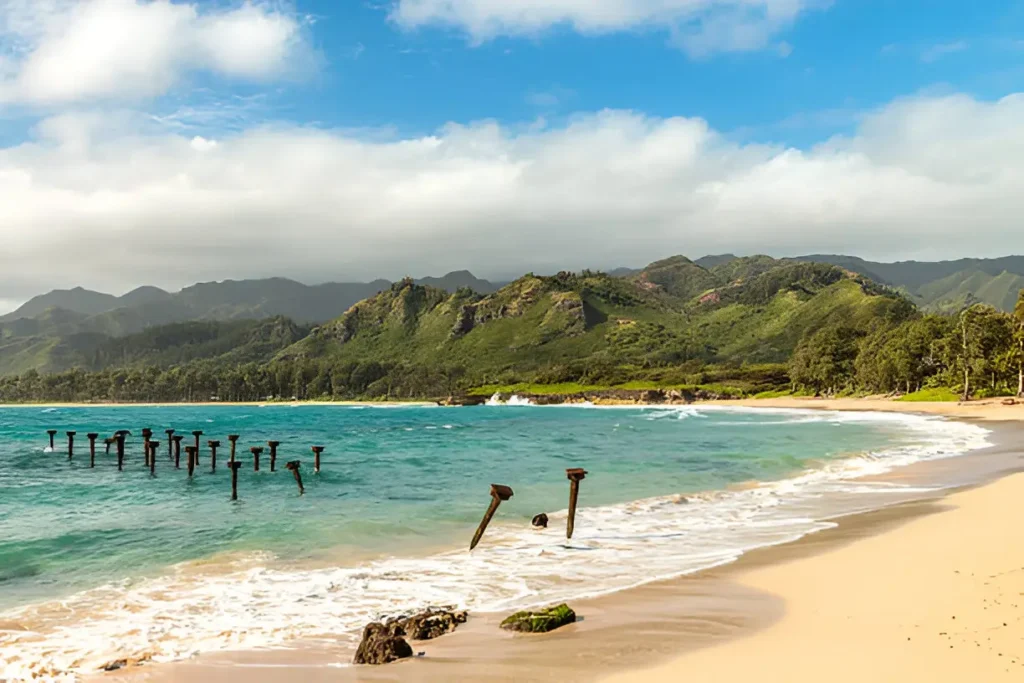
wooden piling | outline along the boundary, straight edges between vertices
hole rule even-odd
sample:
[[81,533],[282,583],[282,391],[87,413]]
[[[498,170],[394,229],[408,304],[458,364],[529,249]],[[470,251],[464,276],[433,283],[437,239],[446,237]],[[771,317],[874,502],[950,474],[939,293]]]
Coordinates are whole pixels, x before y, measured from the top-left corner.
[[235,434],[231,434],[227,437],[230,443],[230,462],[234,462],[236,459],[236,444],[241,435]]
[[166,429],[165,432],[167,434],[168,452],[169,459],[174,459],[174,443],[173,439],[176,430],[172,429]]
[[54,440],[58,430],[46,430],[49,437],[49,446],[51,453],[55,448],[55,444]]
[[77,432],[73,431],[66,432],[68,440],[68,459],[72,460],[73,456],[73,452],[74,438]]
[[159,441],[147,441],[147,446],[149,450],[149,464],[151,476],[155,476],[155,464],[158,446],[159,446]]
[[216,465],[217,449],[220,447],[221,443],[219,440],[211,440],[207,442],[211,452],[211,472],[214,473],[216,472]]
[[[90,468],[95,468],[95,453],[96,441],[99,436],[99,433],[87,433],[87,439],[89,440],[90,448]],[[108,448],[109,451],[109,445]]]
[[326,448],[322,446],[313,446],[311,450],[312,450],[315,455],[314,468],[314,473],[319,474],[321,469],[321,454]]
[[301,465],[301,461],[291,461],[286,464],[286,468],[292,472],[299,489],[300,496],[304,494],[304,488],[299,470]]
[[186,452],[188,459],[188,474],[189,478],[193,478],[196,463],[197,455],[195,446],[190,445],[185,447]]
[[510,487],[503,485],[492,484],[490,492],[491,496],[491,502],[471,542],[470,550],[472,550],[477,546],[493,516],[498,508],[501,502],[509,500],[513,496],[513,492]]
[[174,460],[176,469],[180,469],[181,443],[184,437],[181,435],[173,435],[174,449]]
[[105,454],[108,455],[110,454],[110,447],[116,443],[116,438],[104,438],[105,448]]
[[146,462],[146,466],[148,467],[151,454],[149,443],[153,433],[152,429],[148,428],[143,428],[141,432],[144,442],[143,444],[144,448],[144,457]]
[[570,481],[570,494],[569,509],[567,521],[567,539],[571,539],[574,531],[574,525],[579,487],[579,482],[583,480],[588,472],[581,468],[566,469],[567,477]]
[[254,457],[254,471],[258,472],[260,468],[260,456],[264,449],[261,447],[251,447],[250,450]]
[[242,462],[232,460],[227,464],[231,471],[231,485],[232,489],[231,500],[233,501],[237,500],[237,487],[238,469],[242,466]]
[[269,452],[270,458],[270,470],[272,473],[276,471],[276,465],[277,449],[281,443],[278,441],[268,441]]
[[196,450],[195,460],[196,458],[196,467],[199,463],[199,456],[201,448],[200,445],[200,438],[204,432],[200,430],[192,431],[193,436],[194,434],[195,441],[194,445]]
[[125,442],[126,434],[122,432],[117,432],[116,435],[117,455],[118,461],[118,470],[123,472],[123,466],[125,454]]

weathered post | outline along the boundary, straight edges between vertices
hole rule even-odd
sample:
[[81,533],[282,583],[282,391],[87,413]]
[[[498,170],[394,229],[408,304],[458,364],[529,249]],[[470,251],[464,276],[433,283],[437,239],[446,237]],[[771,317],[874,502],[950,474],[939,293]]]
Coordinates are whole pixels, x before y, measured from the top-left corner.
[[141,432],[144,442],[144,456],[147,466],[149,466],[149,462],[151,451],[149,446],[150,438],[152,437],[153,433],[152,429],[148,428],[143,428]]
[[173,438],[176,430],[171,429],[164,430],[167,435],[168,451],[169,459],[173,459],[174,455],[174,443]]
[[125,454],[125,442],[126,434],[122,432],[115,432],[116,439],[118,464],[118,471],[123,471],[123,465]]
[[268,441],[269,450],[270,458],[270,470],[272,473],[276,471],[276,465],[277,449],[281,443],[278,441]]
[[188,473],[189,479],[193,477],[196,461],[196,450],[195,446],[189,446],[185,447],[188,459]]
[[230,443],[230,462],[234,462],[236,458],[236,444],[240,436],[237,434],[232,434],[227,437]]
[[87,436],[90,446],[90,468],[95,468],[95,455],[96,441],[100,434],[94,433],[88,433]]
[[77,432],[73,431],[67,431],[66,434],[68,438],[68,458],[70,461],[73,457],[73,452],[74,438]]
[[197,467],[199,463],[200,443],[200,438],[203,434],[203,431],[197,430],[192,432],[195,438],[195,442],[196,456],[195,454],[196,462]]
[[321,467],[321,454],[326,448],[322,446],[313,446],[312,450],[315,455],[314,468],[314,473],[319,474]]
[[260,456],[264,449],[261,447],[251,447],[250,450],[254,457],[254,471],[257,472],[259,471],[260,460]]
[[231,481],[232,491],[231,500],[233,501],[237,500],[237,487],[238,469],[242,466],[242,462],[233,460],[228,463],[228,466],[231,470]]
[[151,476],[155,476],[155,465],[157,450],[159,445],[159,441],[148,441],[147,445],[149,449],[149,464]]
[[509,487],[504,485],[492,484],[490,492],[491,496],[491,502],[471,542],[470,550],[473,550],[478,544],[483,534],[501,502],[509,500],[513,495],[513,490]]
[[207,442],[211,452],[211,472],[216,472],[216,463],[217,449],[220,447],[221,443],[219,440],[211,440]]
[[291,461],[286,464],[286,468],[292,472],[297,483],[299,490],[300,496],[304,494],[304,488],[302,482],[301,475],[299,470],[301,463],[300,461]]
[[105,454],[109,456],[111,446],[116,443],[116,439],[111,437],[111,438],[104,438],[105,446]]
[[49,448],[51,452],[55,449],[55,445],[54,440],[56,433],[57,435],[57,430],[46,430],[49,437]]
[[581,468],[566,469],[567,477],[570,481],[570,494],[569,509],[567,521],[567,539],[571,539],[573,534],[575,517],[579,487],[579,482],[583,480],[588,472]]
[[180,470],[181,443],[184,437],[181,435],[173,435],[174,447],[174,454],[175,468]]
[[546,513],[541,513],[533,517],[531,522],[532,526],[536,528],[547,528],[549,520]]

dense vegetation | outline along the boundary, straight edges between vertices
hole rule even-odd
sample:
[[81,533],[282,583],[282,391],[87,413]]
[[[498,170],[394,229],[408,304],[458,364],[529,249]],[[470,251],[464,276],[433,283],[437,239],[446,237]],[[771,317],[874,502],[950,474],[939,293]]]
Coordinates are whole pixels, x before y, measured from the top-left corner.
[[[961,394],[982,395],[1019,392],[1024,351],[1024,302],[1012,314],[978,303],[951,314],[922,313],[904,293],[851,270],[827,264],[764,257],[705,259],[702,265],[680,256],[616,276],[588,271],[547,276],[527,275],[489,294],[462,287],[453,292],[405,279],[352,306],[340,317],[310,330],[287,319],[186,322],[147,328],[139,333],[116,337],[74,332],[45,353],[71,369],[55,372],[35,366],[0,377],[0,402],[49,401],[251,401],[275,399],[434,398],[513,387],[566,391],[619,387],[632,389],[702,387],[716,394],[749,395],[786,391],[828,394],[917,392],[944,388]],[[48,320],[7,322],[8,338],[0,340],[0,370],[35,350],[8,348],[34,336],[10,333],[10,326],[59,325],[51,308]]]

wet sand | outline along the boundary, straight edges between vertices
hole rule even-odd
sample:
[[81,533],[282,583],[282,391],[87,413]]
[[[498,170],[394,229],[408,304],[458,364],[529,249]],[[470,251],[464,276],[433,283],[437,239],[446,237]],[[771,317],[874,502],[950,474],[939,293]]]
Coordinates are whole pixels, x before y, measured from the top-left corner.
[[[912,407],[909,412],[953,414],[960,418],[993,420],[995,447],[964,458],[920,463],[885,476],[904,483],[937,483],[951,478],[977,486],[838,520],[838,526],[789,544],[750,552],[734,564],[573,604],[582,621],[547,636],[512,636],[497,629],[500,615],[477,615],[452,635],[412,646],[422,657],[379,668],[350,667],[351,645],[304,642],[283,650],[217,654],[175,664],[146,666],[95,678],[104,681],[223,681],[241,674],[247,682],[320,681],[611,681],[903,681],[1024,680],[1024,527],[1007,522],[1024,510],[1024,475],[1010,473],[1024,469],[1024,459],[1016,445],[1024,435],[1024,408],[998,405],[914,404],[858,401],[859,410]],[[756,406],[848,409],[847,402],[790,400],[751,402]]]

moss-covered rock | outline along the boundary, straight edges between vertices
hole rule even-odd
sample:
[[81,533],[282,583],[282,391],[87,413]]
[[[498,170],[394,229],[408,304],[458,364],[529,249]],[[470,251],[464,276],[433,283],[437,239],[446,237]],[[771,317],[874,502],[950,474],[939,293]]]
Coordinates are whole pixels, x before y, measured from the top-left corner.
[[512,631],[536,633],[546,633],[576,621],[576,613],[564,603],[559,605],[536,611],[521,611],[510,616],[501,622],[501,628]]

